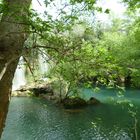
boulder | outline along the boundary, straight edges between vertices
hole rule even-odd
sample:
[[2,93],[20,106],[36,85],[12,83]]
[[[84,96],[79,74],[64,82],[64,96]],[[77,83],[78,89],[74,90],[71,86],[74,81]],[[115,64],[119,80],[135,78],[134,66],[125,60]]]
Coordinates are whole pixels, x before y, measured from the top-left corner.
[[83,107],[87,105],[87,102],[83,99],[79,97],[75,97],[73,98],[66,98],[62,100],[62,105],[63,103],[64,108],[69,109],[74,109]]

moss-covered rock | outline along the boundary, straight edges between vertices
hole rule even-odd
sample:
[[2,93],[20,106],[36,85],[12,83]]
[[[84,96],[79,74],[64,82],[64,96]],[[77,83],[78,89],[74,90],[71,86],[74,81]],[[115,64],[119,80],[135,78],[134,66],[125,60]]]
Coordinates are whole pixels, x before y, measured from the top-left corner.
[[83,107],[87,105],[87,102],[83,99],[79,97],[74,97],[76,98],[66,98],[62,100],[62,103],[65,108],[70,109],[79,108]]

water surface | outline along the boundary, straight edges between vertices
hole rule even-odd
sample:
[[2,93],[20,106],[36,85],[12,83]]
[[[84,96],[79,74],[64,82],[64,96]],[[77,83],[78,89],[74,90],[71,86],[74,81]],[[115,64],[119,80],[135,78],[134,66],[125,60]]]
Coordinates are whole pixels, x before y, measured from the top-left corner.
[[[1,140],[130,140],[135,139],[134,134],[134,118],[128,112],[128,105],[122,105],[114,104],[110,101],[110,97],[116,97],[112,101],[114,102],[119,99],[115,96],[117,91],[112,90],[106,91],[108,90],[101,90],[100,93],[94,94],[90,89],[85,89],[84,93],[87,99],[94,95],[97,98],[103,101],[102,105],[94,106],[90,106],[83,109],[75,110],[74,111],[66,110],[59,106],[57,106],[43,99],[35,98],[13,97],[11,101],[6,123],[6,126],[3,133]],[[138,90],[129,90],[127,95],[124,96],[123,99],[132,99],[132,102],[135,103],[138,112],[137,115],[138,122],[140,122],[140,103],[138,102],[140,95]],[[137,130],[140,134],[140,126],[138,126]]]

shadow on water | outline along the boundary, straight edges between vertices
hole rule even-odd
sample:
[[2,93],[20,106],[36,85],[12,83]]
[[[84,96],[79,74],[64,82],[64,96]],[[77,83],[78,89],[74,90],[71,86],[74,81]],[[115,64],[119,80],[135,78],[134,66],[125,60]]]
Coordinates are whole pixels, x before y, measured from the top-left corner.
[[[78,110],[66,110],[58,106],[53,105],[49,102],[43,99],[31,98],[18,98],[16,97],[12,98],[10,105],[9,112],[7,117],[6,126],[3,133],[1,140],[60,140],[131,140],[135,139],[134,136],[134,119],[128,112],[128,105],[123,105],[113,104],[108,100],[112,91],[100,90],[100,94],[91,92],[89,89],[85,89],[86,98],[92,97],[90,95],[95,96],[103,101],[103,103],[97,106],[89,106],[86,108]],[[139,91],[128,91],[128,98],[129,98],[134,97],[130,95],[135,93],[136,101],[140,95],[137,95]],[[137,116],[140,116],[140,104],[135,103],[138,108],[138,112]],[[139,125],[137,129],[140,133],[140,129]],[[140,118],[138,118],[138,123],[140,122]],[[113,96],[115,97],[115,92]],[[127,98],[125,95],[124,98]]]

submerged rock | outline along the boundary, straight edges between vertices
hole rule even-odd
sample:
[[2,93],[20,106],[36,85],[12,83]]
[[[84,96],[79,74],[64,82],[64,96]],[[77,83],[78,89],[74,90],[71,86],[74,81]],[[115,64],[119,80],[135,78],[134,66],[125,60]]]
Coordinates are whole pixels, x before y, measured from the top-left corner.
[[62,103],[65,108],[68,109],[80,108],[86,106],[87,104],[87,102],[83,99],[79,97],[74,97],[76,98],[66,98],[62,100]]

